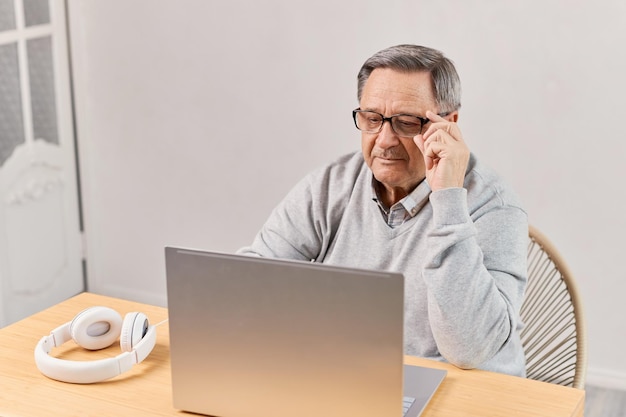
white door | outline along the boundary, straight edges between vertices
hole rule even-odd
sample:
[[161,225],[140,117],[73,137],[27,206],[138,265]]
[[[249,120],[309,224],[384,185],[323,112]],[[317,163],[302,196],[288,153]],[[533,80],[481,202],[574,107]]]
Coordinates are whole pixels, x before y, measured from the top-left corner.
[[82,259],[78,189],[77,184],[65,13],[64,0],[0,0],[0,327],[32,314],[82,291],[84,287]]

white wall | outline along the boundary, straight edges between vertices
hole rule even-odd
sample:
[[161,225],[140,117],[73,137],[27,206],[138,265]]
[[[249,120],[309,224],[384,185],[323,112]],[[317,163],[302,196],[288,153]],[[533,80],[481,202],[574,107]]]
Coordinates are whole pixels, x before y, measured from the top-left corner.
[[460,123],[469,147],[511,182],[525,200],[531,221],[553,240],[577,275],[586,307],[589,342],[589,382],[626,388],[626,321],[622,319],[626,277],[622,264],[626,226],[624,191],[626,136],[623,132],[626,85],[626,3],[620,0],[495,2],[475,0],[407,1],[240,1],[218,2],[199,0],[169,1],[139,0],[69,1],[88,256],[88,277],[91,291],[165,305],[164,244],[230,251],[249,243],[273,206],[300,177],[313,168],[359,146],[359,135],[352,125],[350,111],[356,107],[356,73],[364,60],[379,49],[398,43],[417,43],[439,48],[456,62],[465,89]]

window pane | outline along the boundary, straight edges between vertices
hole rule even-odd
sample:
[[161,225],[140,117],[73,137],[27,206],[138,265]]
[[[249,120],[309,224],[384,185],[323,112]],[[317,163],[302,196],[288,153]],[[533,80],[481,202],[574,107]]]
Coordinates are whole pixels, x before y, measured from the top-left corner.
[[50,23],[50,17],[48,0],[23,0],[25,25],[30,26]]
[[51,36],[41,38],[28,40],[27,45],[31,101],[33,120],[33,127],[34,139],[43,139],[52,143],[59,143],[58,138],[54,78]]
[[3,31],[15,29],[15,19],[14,0],[0,0],[0,31]]
[[0,167],[6,161],[16,147],[25,142],[22,114],[21,92],[19,75],[17,43],[0,45],[0,158]]

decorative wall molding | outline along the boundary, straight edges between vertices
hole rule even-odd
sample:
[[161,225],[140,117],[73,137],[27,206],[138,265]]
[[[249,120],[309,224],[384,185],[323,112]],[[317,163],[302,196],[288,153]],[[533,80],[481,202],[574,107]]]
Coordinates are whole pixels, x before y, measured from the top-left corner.
[[63,180],[60,173],[54,173],[46,177],[34,178],[30,179],[7,193],[5,200],[5,203],[10,206],[21,205],[38,200],[40,200],[52,192],[57,190],[63,186]]

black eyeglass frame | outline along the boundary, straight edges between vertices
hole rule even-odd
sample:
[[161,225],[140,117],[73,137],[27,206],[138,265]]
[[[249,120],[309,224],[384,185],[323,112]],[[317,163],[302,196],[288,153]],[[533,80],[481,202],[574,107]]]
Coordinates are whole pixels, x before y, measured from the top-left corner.
[[[420,121],[420,128],[419,133],[415,134],[417,135],[421,134],[424,126],[431,121],[430,119],[414,115],[408,114],[395,114],[387,117],[377,112],[370,110],[364,110],[357,108],[352,111],[353,119],[356,128],[361,131],[367,133],[375,134],[381,132],[385,122],[388,121],[390,124],[394,132],[401,137],[411,137],[416,136],[404,136],[396,131],[392,122],[392,119],[396,117],[403,116],[414,117]],[[376,114],[380,116],[382,120],[379,129],[376,131],[369,131],[360,129],[358,125],[356,117],[357,113],[366,113],[364,112]],[[450,114],[450,112],[438,113],[439,117],[444,117]]]

